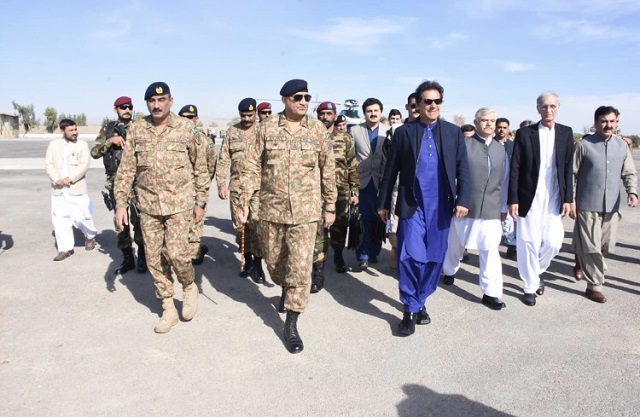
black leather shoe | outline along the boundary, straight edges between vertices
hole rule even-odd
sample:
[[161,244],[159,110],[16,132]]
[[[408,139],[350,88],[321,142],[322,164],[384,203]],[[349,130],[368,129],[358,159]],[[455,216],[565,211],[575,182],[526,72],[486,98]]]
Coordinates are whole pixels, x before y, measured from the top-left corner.
[[468,262],[469,260],[469,255],[467,249],[465,249],[461,260],[463,262]]
[[375,257],[373,257],[369,258],[369,263],[372,264],[378,264],[378,260],[377,256]]
[[291,311],[287,311],[287,316],[285,321],[284,330],[284,338],[287,345],[288,351],[293,354],[300,353],[304,348],[303,341],[302,341],[297,329],[297,320],[300,313]]
[[426,307],[423,306],[419,311],[417,314],[416,324],[421,325],[426,325],[431,323],[431,320],[429,315],[426,310]]
[[532,293],[525,293],[522,298],[522,302],[526,305],[531,306],[535,306],[536,302],[536,295]]
[[545,283],[543,278],[541,276],[540,279],[539,287],[536,291],[536,294],[540,296],[544,294],[545,287]]
[[443,278],[443,283],[446,285],[453,285],[455,281],[455,277],[453,276],[444,275]]
[[362,271],[363,269],[363,271],[368,269],[368,261],[366,260],[362,260],[360,261],[359,262],[359,266]]
[[505,257],[509,259],[513,259],[517,257],[517,247],[515,246],[508,246],[507,249]]
[[278,310],[280,313],[284,313],[287,311],[285,307],[285,298],[286,292],[285,288],[282,288],[282,293],[279,302],[278,306]]
[[407,336],[411,335],[415,332],[415,328],[417,317],[417,315],[413,313],[405,312],[402,320],[399,325],[399,334],[402,336]]
[[[506,308],[506,304],[497,297],[491,297],[487,295],[483,295],[482,300],[482,304],[494,310],[500,310],[504,308]],[[534,298],[534,305],[535,303],[535,296]]]
[[311,293],[317,293],[323,289],[324,281],[324,262],[317,262],[313,264],[312,275]]

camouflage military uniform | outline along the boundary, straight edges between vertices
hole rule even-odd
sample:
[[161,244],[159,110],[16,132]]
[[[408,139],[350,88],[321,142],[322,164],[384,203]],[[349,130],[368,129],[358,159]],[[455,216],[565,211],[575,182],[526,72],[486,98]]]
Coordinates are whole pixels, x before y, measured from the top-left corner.
[[270,275],[275,283],[285,288],[285,306],[289,311],[302,312],[306,306],[310,292],[313,249],[317,225],[321,218],[321,210],[323,203],[326,210],[334,211],[336,198],[335,164],[325,126],[317,120],[305,115],[296,131],[292,132],[284,113],[271,116],[260,123],[255,141],[248,150],[242,174],[241,203],[259,189],[260,242]]
[[[106,142],[116,134],[114,128],[117,122],[111,122],[102,127],[91,149],[91,156],[95,159],[103,158],[107,177],[104,184],[110,196],[113,200],[114,184],[117,168],[119,164],[123,150]],[[131,248],[132,244],[130,229],[129,225],[124,226],[121,232],[115,224],[115,217],[114,224],[117,234],[117,244],[119,249],[124,250]],[[134,240],[138,247],[143,247],[143,239],[139,219],[134,208],[130,208],[129,214],[130,222],[134,232]],[[127,133],[132,123],[132,121],[123,125]]]
[[349,133],[334,131],[330,137],[335,159],[336,183],[337,188],[336,217],[335,221],[329,230],[325,229],[319,223],[316,238],[313,259],[313,263],[325,261],[329,243],[328,234],[330,237],[331,245],[333,249],[341,250],[345,247],[349,212],[349,200],[350,196],[358,196],[359,186],[358,164],[354,146],[353,139]]
[[[251,143],[256,141],[257,124],[246,130],[238,123],[228,129],[221,146],[216,177],[218,189],[229,186],[231,216],[234,221],[233,225],[236,232],[236,243],[241,247],[241,235],[242,225],[235,223],[236,212],[242,209],[240,201],[241,175],[247,149]],[[249,220],[245,228],[245,251],[259,257],[262,256],[257,234],[259,201],[257,193],[249,199]]]
[[188,232],[193,220],[194,202],[207,202],[210,180],[206,160],[206,142],[192,122],[171,113],[163,132],[157,133],[150,116],[135,121],[129,131],[127,143],[115,182],[115,196],[118,209],[126,207],[132,184],[136,178],[135,190],[138,200],[148,268],[153,278],[158,298],[173,298],[173,281],[169,265],[173,268],[180,283],[185,286],[193,282],[194,274],[188,237]]
[[[217,166],[217,157],[213,143],[209,139],[204,130],[202,123],[199,122],[196,126],[198,129],[200,138],[205,142],[207,170],[209,174],[209,184],[215,175]],[[193,222],[189,232],[189,240],[191,247],[192,258],[194,259],[197,257],[201,242],[203,233],[204,221],[204,215],[200,222]]]

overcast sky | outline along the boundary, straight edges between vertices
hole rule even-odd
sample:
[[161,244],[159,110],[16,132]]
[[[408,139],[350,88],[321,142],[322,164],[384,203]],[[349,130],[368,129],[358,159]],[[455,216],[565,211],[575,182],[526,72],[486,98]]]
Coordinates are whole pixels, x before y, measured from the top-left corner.
[[174,112],[185,104],[197,104],[203,121],[223,123],[237,115],[237,103],[243,98],[272,99],[280,110],[278,91],[286,80],[299,77],[308,81],[314,99],[342,102],[346,99],[380,98],[386,115],[391,108],[403,106],[409,93],[424,79],[437,80],[445,87],[443,115],[451,121],[456,113],[471,121],[478,107],[491,106],[515,125],[524,119],[538,119],[534,100],[543,91],[554,90],[562,100],[558,121],[580,131],[592,123],[595,107],[612,104],[621,110],[621,132],[640,135],[640,0],[562,0],[338,1],[187,1],[139,0],[99,2],[93,1],[3,0],[0,5],[2,50],[0,65],[0,112],[13,113],[11,101],[35,105],[37,118],[44,119],[43,110],[49,105],[64,113],[85,113],[93,125],[112,113],[113,100],[120,95],[131,95],[138,110],[146,110],[142,95],[152,81],[167,81],[175,99]]

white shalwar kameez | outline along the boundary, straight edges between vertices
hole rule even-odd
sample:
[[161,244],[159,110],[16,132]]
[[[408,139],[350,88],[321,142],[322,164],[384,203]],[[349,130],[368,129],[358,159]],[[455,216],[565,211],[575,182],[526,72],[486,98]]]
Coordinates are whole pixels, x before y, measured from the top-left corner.
[[[87,239],[93,239],[98,234],[92,218],[93,206],[88,194],[76,195],[70,195],[68,186],[64,186],[60,195],[51,195],[51,215],[55,233],[57,248],[58,252],[69,251],[73,250],[74,244],[73,226],[79,229]],[[68,169],[67,163],[73,164],[79,162],[69,158],[67,142],[65,148],[63,166],[61,177],[66,177]]]
[[530,211],[523,217],[517,218],[517,263],[520,276],[524,283],[523,289],[525,293],[533,293],[538,289],[540,281],[540,275],[548,269],[552,260],[560,251],[564,236],[564,230],[561,215],[561,204],[555,159],[555,127],[549,128],[539,124],[540,150],[540,169],[537,187]]
[[[479,255],[479,284],[482,292],[487,296],[501,298],[503,291],[503,284],[502,265],[499,253],[499,247],[502,236],[502,224],[500,219],[481,219],[465,217],[461,218],[453,217],[448,237],[448,247],[443,266],[443,275],[454,276],[460,268],[460,261],[465,249],[477,250]],[[503,213],[507,213],[507,204],[509,161],[506,157],[503,169],[501,184],[501,199],[500,206]],[[489,159],[489,173],[491,169],[491,163]],[[492,141],[488,140],[487,146]]]

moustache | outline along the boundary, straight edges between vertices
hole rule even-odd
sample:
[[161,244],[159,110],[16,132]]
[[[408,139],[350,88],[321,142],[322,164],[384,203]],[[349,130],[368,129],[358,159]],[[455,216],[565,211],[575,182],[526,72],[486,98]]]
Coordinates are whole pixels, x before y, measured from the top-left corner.
[[154,108],[152,111],[152,113],[155,113],[163,111],[159,108]]

